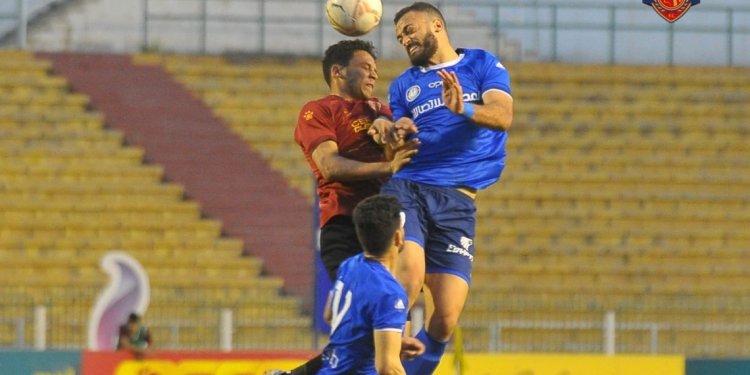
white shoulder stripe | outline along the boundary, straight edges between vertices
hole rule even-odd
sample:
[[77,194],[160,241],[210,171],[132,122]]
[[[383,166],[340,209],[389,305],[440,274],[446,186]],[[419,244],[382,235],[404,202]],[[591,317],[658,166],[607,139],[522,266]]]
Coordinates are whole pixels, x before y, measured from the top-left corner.
[[484,95],[489,92],[494,92],[494,91],[503,93],[504,94],[511,98],[511,100],[513,99],[512,95],[509,93],[500,89],[488,89],[481,94]]
[[392,332],[396,332],[401,333],[403,332],[401,328],[383,328],[381,329],[376,329],[373,331],[377,331],[381,332],[383,331]]

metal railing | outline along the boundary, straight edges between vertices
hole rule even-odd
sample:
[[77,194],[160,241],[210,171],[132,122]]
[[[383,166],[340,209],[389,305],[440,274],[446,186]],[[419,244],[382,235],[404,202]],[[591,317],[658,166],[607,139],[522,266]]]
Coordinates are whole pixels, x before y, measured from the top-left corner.
[[[674,322],[639,320],[630,312],[630,318],[616,319],[615,311],[603,311],[600,320],[580,320],[512,319],[481,321],[464,319],[462,324],[465,350],[471,352],[507,353],[516,352],[600,353],[610,355],[620,353],[706,355],[720,357],[750,355],[750,349],[738,344],[750,336],[750,324],[717,322],[709,317],[692,321]],[[169,316],[156,311],[147,312],[144,322],[151,330],[158,349],[175,350],[302,350],[310,349],[310,339],[313,334],[308,321],[282,318],[252,318],[240,316],[232,307],[206,306],[203,310],[211,312],[216,319],[197,319]],[[85,331],[74,336],[69,336],[70,329],[60,327],[79,327],[84,331],[87,322],[79,315],[64,317],[65,306],[45,305],[24,306],[22,314],[0,316],[0,349],[68,349],[85,347]],[[286,338],[281,338],[281,331],[287,331]],[[685,340],[686,335],[692,335],[694,340]],[[565,316],[566,311],[560,311],[561,316]]]
[[27,344],[25,335],[26,327],[26,319],[23,317],[18,317],[14,318],[0,318],[0,327],[7,327],[6,331],[10,331],[14,332],[14,336],[6,338],[5,343],[0,344],[0,348],[7,348],[22,349],[27,348]]
[[[676,23],[667,23],[650,8],[638,2],[614,4],[583,3],[559,1],[505,1],[471,0],[457,1],[439,0],[433,2],[445,12],[455,46],[485,48],[510,61],[553,61],[628,64],[689,64],[739,66],[750,66],[750,6],[721,6],[705,2],[693,8]],[[78,24],[66,25],[67,31],[82,36],[59,46],[44,45],[43,48],[82,50],[90,51],[115,45],[127,52],[142,50],[182,53],[218,54],[236,52],[255,54],[278,54],[320,56],[327,45],[344,38],[327,25],[322,0],[141,0],[141,18],[125,20],[115,28],[107,27],[107,23],[89,23],[85,20],[77,20]],[[382,26],[361,38],[373,41],[382,57],[403,59],[405,55],[393,36],[391,20],[396,10],[412,2],[409,0],[385,1]],[[29,16],[28,0],[17,0],[16,11],[3,13],[0,8],[0,21],[9,20],[17,24],[16,47],[35,49],[35,45],[28,45],[26,27]]]
[[[486,48],[511,60],[540,60],[609,63],[750,65],[750,46],[738,42],[750,36],[750,25],[741,21],[750,17],[750,7],[725,7],[701,4],[676,23],[665,23],[651,8],[641,4],[598,5],[562,2],[468,0],[459,2],[435,1],[449,17],[448,23],[455,45]],[[340,37],[326,23],[321,0],[143,0],[143,45],[145,49],[161,49],[168,51],[207,53],[220,53],[232,49],[243,52],[263,54],[276,53],[318,56],[330,42]],[[410,2],[393,1],[384,4],[383,25],[363,38],[373,40],[384,58],[403,57],[403,52],[391,34],[390,17],[396,10]],[[189,35],[199,42],[192,49],[169,34],[176,32]],[[229,48],[228,40],[236,39],[238,30],[246,30],[246,44]],[[253,9],[247,13],[230,13],[232,3],[238,9]],[[178,13],[176,4],[185,4]],[[296,9],[292,15],[288,9]]]
[[[542,3],[534,1],[519,5],[493,4],[494,23],[498,33],[515,30],[528,31],[539,34],[548,33],[547,48],[537,45],[539,52],[545,59],[555,61],[568,61],[575,60],[575,47],[567,44],[578,44],[586,46],[591,42],[596,43],[595,38],[602,35],[606,52],[602,57],[606,63],[637,62],[628,54],[638,54],[642,51],[655,50],[664,52],[663,63],[671,65],[676,63],[676,51],[681,47],[700,50],[704,47],[713,47],[678,37],[690,34],[718,35],[725,46],[724,65],[732,66],[739,62],[736,58],[740,45],[734,41],[739,38],[750,36],[750,24],[736,21],[743,16],[750,16],[750,7],[728,7],[704,5],[692,9],[683,19],[673,23],[666,23],[650,9],[637,2],[628,5],[618,4]],[[538,14],[531,21],[527,19],[517,22],[500,18],[509,9],[520,9]],[[572,32],[581,32],[580,38],[571,37]],[[635,33],[643,33],[644,38],[639,41]],[[653,41],[664,38],[662,45]],[[701,21],[701,17],[710,18],[708,22]],[[750,52],[746,46],[742,51],[746,54]],[[749,60],[742,60],[743,65],[750,64]],[[629,34],[633,35],[629,41],[625,37]],[[632,47],[627,44],[638,44]]]
[[[0,22],[5,21],[12,25],[8,29],[15,30],[17,47],[21,49],[25,49],[27,40],[27,29],[29,17],[29,13],[28,0],[16,0],[16,7],[15,11],[4,12],[0,12]],[[0,38],[2,35],[0,32]]]

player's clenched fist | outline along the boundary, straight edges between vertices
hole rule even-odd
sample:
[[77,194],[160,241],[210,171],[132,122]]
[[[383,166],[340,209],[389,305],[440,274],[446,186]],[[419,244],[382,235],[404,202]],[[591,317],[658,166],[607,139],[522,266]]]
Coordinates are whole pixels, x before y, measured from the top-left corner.
[[395,123],[384,117],[380,117],[374,121],[368,130],[368,135],[370,135],[377,144],[390,146],[393,150],[403,145],[403,142],[406,137],[411,134],[417,133],[417,128],[412,119],[405,117],[400,118]]
[[419,340],[413,337],[406,336],[402,337],[401,350],[401,358],[406,359],[412,359],[424,353],[425,347],[423,343]]

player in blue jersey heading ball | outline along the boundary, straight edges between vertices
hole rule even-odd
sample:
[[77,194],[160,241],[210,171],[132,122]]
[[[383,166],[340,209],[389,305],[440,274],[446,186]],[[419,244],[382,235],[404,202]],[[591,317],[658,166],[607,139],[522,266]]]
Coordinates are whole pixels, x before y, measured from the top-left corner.
[[418,138],[421,144],[419,153],[384,185],[380,192],[398,197],[406,212],[405,245],[400,258],[401,267],[397,275],[408,294],[410,308],[425,285],[434,306],[433,313],[417,336],[426,346],[425,354],[403,364],[408,375],[433,374],[457,324],[468,295],[474,254],[473,240],[475,232],[476,212],[475,199],[477,191],[492,185],[499,179],[505,165],[507,132],[512,122],[512,99],[508,72],[498,58],[485,50],[464,48],[454,49],[449,38],[445,19],[439,10],[429,3],[417,2],[398,11],[394,18],[396,38],[405,49],[413,66],[397,77],[390,86],[389,99],[394,122],[379,118],[369,132],[377,142],[386,143],[402,138]]

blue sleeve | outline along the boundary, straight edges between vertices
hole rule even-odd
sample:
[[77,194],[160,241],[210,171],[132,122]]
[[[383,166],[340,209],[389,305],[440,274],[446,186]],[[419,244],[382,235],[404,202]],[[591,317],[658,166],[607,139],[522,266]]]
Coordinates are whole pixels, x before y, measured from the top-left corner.
[[411,117],[404,101],[402,90],[399,89],[400,86],[399,83],[401,80],[397,77],[391,84],[389,88],[389,92],[388,97],[389,103],[393,116],[393,120],[395,121],[403,117]]
[[486,53],[482,75],[482,83],[480,88],[482,94],[490,90],[500,90],[512,95],[510,84],[509,74],[507,70],[497,57],[489,53]]
[[374,302],[374,306],[372,317],[374,330],[398,330],[403,332],[407,316],[407,310],[406,312],[407,302],[406,296],[403,291],[399,292],[394,288],[386,291]]

